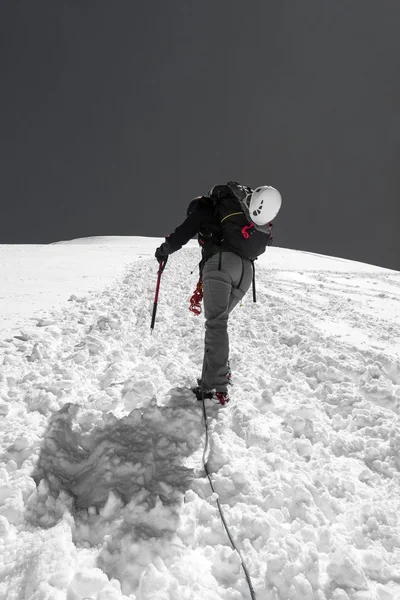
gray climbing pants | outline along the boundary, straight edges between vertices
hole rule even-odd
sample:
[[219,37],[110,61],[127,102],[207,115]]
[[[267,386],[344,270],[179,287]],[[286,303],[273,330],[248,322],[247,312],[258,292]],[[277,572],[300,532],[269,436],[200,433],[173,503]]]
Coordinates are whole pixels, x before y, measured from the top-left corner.
[[203,295],[205,319],[205,342],[203,368],[201,382],[203,389],[214,389],[221,392],[227,392],[229,366],[229,355],[228,316],[243,297],[251,285],[253,273],[253,267],[250,261],[230,252],[221,252],[208,259],[203,270]]

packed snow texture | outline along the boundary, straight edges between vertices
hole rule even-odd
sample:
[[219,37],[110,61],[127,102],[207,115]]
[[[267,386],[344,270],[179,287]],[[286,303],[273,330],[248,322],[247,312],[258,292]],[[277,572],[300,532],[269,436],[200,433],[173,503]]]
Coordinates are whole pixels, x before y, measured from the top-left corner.
[[[189,299],[197,282],[198,248],[188,247],[171,257],[163,274],[155,330],[149,333],[158,264],[151,256],[160,240],[108,239],[57,245],[58,268],[66,286],[42,305],[33,288],[23,290],[24,267],[31,273],[33,254],[15,247],[0,247],[0,254],[7,253],[8,285],[1,301],[10,305],[6,333],[0,339],[0,600],[243,600],[251,597],[238,553],[232,548],[221,521],[216,502],[218,496],[228,526],[250,574],[257,600],[400,600],[400,273],[358,263],[270,247],[256,266],[257,301],[254,305],[250,291],[230,317],[231,364],[234,384],[229,405],[223,408],[206,401],[209,438],[208,466],[216,493],[212,492],[202,464],[205,439],[202,408],[188,389],[201,373],[204,321],[188,312]],[[36,275],[40,291],[51,290],[50,270],[42,263],[42,275]],[[109,261],[102,284],[101,266],[107,254]],[[79,287],[85,274],[95,285]],[[13,265],[18,276],[13,297]],[[40,246],[44,264],[50,255]],[[117,269],[111,276],[111,260]]]

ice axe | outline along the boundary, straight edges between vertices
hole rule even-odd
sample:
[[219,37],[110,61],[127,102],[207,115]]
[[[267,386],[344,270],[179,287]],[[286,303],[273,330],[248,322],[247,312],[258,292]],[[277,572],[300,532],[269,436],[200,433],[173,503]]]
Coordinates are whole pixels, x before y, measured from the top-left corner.
[[168,256],[165,260],[161,261],[159,261],[159,267],[155,295],[153,309],[151,324],[151,333],[153,332],[154,328],[155,321],[157,309],[159,292],[161,280],[161,276],[163,271],[165,268],[168,258]]

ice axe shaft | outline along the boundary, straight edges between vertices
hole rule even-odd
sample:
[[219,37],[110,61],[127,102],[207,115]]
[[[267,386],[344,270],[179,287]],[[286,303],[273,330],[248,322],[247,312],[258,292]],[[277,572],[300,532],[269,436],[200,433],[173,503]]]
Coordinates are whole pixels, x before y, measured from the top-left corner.
[[151,326],[151,333],[153,332],[157,310],[159,293],[162,273],[166,265],[167,261],[167,259],[164,260],[166,261],[160,261],[159,263],[159,267],[155,295],[152,315]]

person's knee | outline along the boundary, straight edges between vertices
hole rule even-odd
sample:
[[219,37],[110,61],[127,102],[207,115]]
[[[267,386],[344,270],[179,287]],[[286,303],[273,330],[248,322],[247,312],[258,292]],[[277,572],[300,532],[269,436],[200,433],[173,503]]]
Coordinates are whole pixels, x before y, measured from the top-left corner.
[[206,318],[205,325],[206,329],[220,329],[222,330],[227,329],[228,321],[228,316],[223,316],[225,317],[218,317]]

